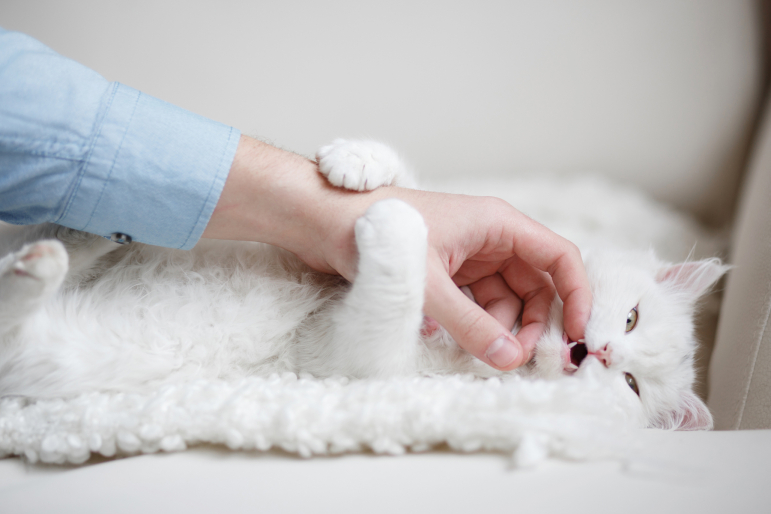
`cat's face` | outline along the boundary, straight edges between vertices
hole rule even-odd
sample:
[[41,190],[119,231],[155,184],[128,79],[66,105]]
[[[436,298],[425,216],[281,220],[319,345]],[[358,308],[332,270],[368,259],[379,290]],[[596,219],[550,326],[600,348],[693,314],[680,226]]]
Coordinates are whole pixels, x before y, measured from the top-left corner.
[[704,404],[693,394],[695,340],[693,334],[693,318],[696,302],[726,270],[716,259],[675,265],[660,262],[653,255],[602,250],[591,253],[585,261],[593,295],[592,311],[583,342],[569,342],[562,331],[562,304],[557,300],[553,306],[549,330],[538,343],[534,361],[534,371],[539,376],[551,378],[564,375],[593,373],[601,375],[625,403],[640,411],[649,426],[690,429],[711,428],[712,419]]

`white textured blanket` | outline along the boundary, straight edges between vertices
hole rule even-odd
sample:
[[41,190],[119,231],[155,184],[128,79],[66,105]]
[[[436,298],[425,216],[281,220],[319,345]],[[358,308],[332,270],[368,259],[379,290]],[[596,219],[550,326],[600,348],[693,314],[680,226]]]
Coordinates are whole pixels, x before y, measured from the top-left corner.
[[223,444],[234,450],[266,450],[274,447],[306,456],[368,450],[379,453],[400,454],[408,450],[423,451],[444,443],[459,451],[515,451],[517,465],[531,465],[550,455],[573,459],[624,456],[627,442],[623,412],[617,411],[598,384],[570,378],[555,382],[498,379],[480,380],[467,376],[434,377],[349,381],[343,378],[321,380],[289,374],[234,382],[202,381],[171,386],[152,394],[91,393],[68,400],[29,401],[22,399],[4,399],[0,404],[0,452],[25,455],[30,461],[82,463],[94,452],[109,456],[162,451],[178,451],[199,443]]
[[[235,450],[279,448],[305,456],[356,451],[398,454],[407,451],[421,451],[444,444],[455,450],[513,452],[519,465],[532,464],[548,456],[576,459],[624,456],[630,440],[624,429],[624,416],[610,404],[600,384],[569,378],[553,382],[531,382],[524,380],[482,380],[458,376],[349,381],[341,378],[322,380],[288,374],[284,376],[256,377],[235,383],[212,381],[175,384],[151,394],[93,393],[67,399],[37,401],[23,398],[0,398],[0,455],[25,455],[30,461],[83,463],[94,453],[108,456],[179,450],[200,443],[223,444]],[[592,178],[565,182],[546,178],[513,181],[445,183],[441,189],[474,194],[496,194],[580,245],[601,239],[612,240],[616,245],[634,248],[654,247],[662,257],[672,260],[684,259],[695,246],[695,257],[717,254],[721,247],[719,239],[711,236],[691,220],[636,193]]]

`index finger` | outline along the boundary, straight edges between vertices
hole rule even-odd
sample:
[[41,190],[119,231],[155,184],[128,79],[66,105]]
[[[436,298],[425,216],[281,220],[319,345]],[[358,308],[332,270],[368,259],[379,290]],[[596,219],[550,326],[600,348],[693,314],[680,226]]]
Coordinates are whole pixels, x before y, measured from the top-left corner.
[[586,325],[590,314],[592,297],[586,272],[579,250],[577,246],[529,217],[522,215],[516,224],[506,224],[509,231],[507,235],[513,243],[513,250],[519,258],[535,268],[548,273],[551,277],[558,294],[564,303],[563,308],[564,328],[572,341],[583,338]]

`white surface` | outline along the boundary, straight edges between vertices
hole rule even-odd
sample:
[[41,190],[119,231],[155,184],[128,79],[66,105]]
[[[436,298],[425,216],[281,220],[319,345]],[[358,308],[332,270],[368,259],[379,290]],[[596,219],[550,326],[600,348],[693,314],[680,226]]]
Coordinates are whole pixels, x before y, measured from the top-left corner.
[[595,171],[636,184],[663,199],[713,220],[726,220],[761,96],[764,57],[759,11],[755,0],[658,0],[642,2],[607,0],[518,0],[430,1],[397,0],[386,2],[288,0],[283,2],[172,0],[139,0],[128,2],[32,0],[0,1],[0,26],[23,31],[108,77],[306,155],[337,137],[367,136],[389,142],[426,174],[501,174],[545,170],[563,173]]
[[632,464],[626,471],[620,463],[602,462],[578,464],[550,462],[532,471],[509,470],[507,458],[501,455],[436,453],[391,457],[360,455],[305,460],[285,455],[236,452],[203,447],[183,453],[148,455],[46,474],[15,459],[0,460],[0,511],[9,513],[172,512],[385,512],[537,512],[710,513],[744,513],[767,512],[771,499],[767,481],[771,473],[771,431],[713,432],[689,433],[640,431],[645,461]]

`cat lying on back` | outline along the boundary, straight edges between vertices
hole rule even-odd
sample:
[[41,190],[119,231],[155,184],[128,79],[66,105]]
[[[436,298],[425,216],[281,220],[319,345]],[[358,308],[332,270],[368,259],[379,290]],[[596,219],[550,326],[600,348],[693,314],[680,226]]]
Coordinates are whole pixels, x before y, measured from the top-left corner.
[[[150,391],[165,383],[200,378],[234,379],[248,375],[306,371],[316,376],[385,377],[410,374],[470,372],[483,377],[503,375],[460,349],[443,329],[421,333],[428,232],[419,213],[404,202],[392,199],[376,202],[356,224],[355,232],[360,261],[354,285],[336,277],[314,272],[292,254],[266,244],[202,241],[190,252],[136,244],[118,245],[103,238],[53,225],[22,227],[1,242],[5,248],[22,248],[0,259],[0,394],[39,397],[67,396],[94,390]],[[692,320],[696,302],[727,269],[716,259],[671,265],[660,261],[652,254],[597,249],[584,257],[593,293],[592,312],[583,342],[569,342],[562,330],[562,302],[555,298],[548,327],[538,344],[531,364],[509,373],[548,380],[570,375],[601,374],[618,397],[637,411],[645,426],[704,430],[713,424],[708,410],[693,392],[695,343]],[[390,184],[412,186],[412,179],[394,152],[379,143],[338,140],[317,152],[321,172],[335,185],[359,191]]]

